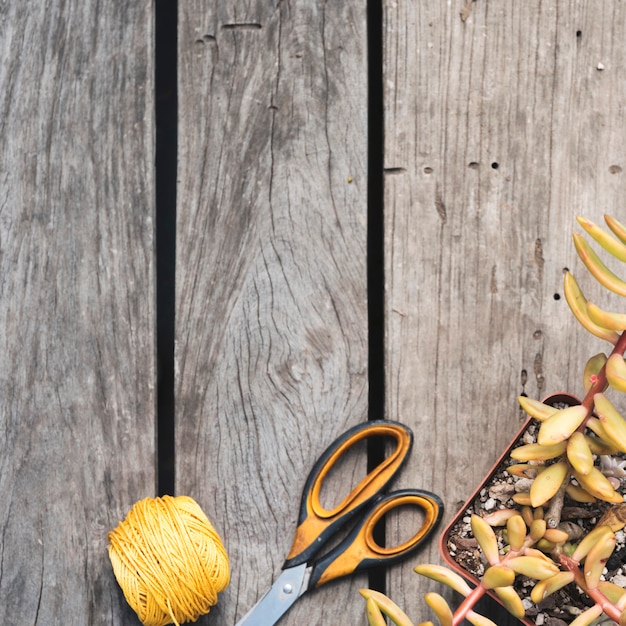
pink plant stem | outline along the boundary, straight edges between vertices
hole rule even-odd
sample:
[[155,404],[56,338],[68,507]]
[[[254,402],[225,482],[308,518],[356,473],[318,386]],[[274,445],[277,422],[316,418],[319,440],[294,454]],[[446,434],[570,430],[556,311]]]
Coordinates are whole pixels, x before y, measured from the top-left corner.
[[597,604],[602,608],[603,612],[615,622],[619,623],[622,611],[607,599],[605,595],[597,588],[593,589],[588,589],[586,585],[585,577],[578,563],[563,553],[561,553],[558,559],[561,566],[574,574],[576,584]]
[[482,584],[478,584],[465,598],[454,613],[453,617],[452,626],[460,626],[463,622],[467,615],[486,592],[485,588]]

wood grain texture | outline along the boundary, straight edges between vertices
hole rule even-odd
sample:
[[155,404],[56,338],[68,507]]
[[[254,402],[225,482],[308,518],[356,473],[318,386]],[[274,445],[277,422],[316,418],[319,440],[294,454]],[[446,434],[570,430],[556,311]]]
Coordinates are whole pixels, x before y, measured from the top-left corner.
[[[366,221],[366,79],[365,2],[211,2],[198,0],[181,4],[179,19],[179,174],[177,256],[177,412],[177,489],[198,499],[224,539],[232,564],[232,582],[204,623],[234,624],[244,614],[276,578],[291,544],[303,483],[316,457],[340,432],[367,417]],[[357,589],[367,582],[362,576],[322,590],[300,600],[284,619],[284,624],[358,622],[365,612]],[[352,472],[365,471],[363,463],[346,468]]]
[[54,0],[44,3],[3,3],[0,9],[0,210],[0,495],[0,621],[4,624],[130,624],[133,618],[114,579],[106,551],[106,532],[117,524],[136,499],[154,494],[154,307],[152,229],[152,20],[150,3],[100,3]]
[[[384,9],[386,146],[385,150],[387,365],[387,416],[414,426],[418,450],[402,480],[440,493],[447,504],[447,521],[478,484],[522,423],[515,396],[523,392],[538,398],[559,390],[582,394],[582,371],[586,358],[606,348],[601,341],[588,336],[571,315],[562,294],[563,267],[571,268],[588,294],[601,293],[576,258],[569,233],[578,229],[574,216],[581,214],[600,222],[604,212],[623,216],[626,77],[625,51],[626,9],[622,2],[576,3],[536,0],[529,2],[387,2]],[[412,562],[389,573],[389,593],[417,621],[430,618],[422,594],[439,587],[411,573],[416,562],[440,561],[435,542]],[[406,536],[408,528],[393,531]],[[501,617],[498,624],[515,622]]]

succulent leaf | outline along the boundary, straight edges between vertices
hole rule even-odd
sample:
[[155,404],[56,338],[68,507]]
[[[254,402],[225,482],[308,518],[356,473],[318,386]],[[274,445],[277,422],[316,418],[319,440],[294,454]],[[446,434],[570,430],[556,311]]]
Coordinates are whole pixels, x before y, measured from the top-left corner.
[[613,344],[617,343],[620,335],[614,331],[603,328],[592,322],[587,311],[587,301],[583,293],[571,272],[566,272],[564,276],[564,295],[569,306],[574,315],[581,325],[592,334]]
[[583,433],[577,431],[572,434],[569,439],[567,445],[567,458],[573,468],[581,474],[586,475],[590,472],[594,464],[594,460],[591,450]]
[[521,506],[531,506],[530,492],[520,492],[516,493],[512,496],[512,500],[516,503]]
[[580,503],[592,503],[597,501],[596,498],[580,486],[572,484],[569,484],[566,488],[566,492],[569,497],[573,500]]
[[527,529],[526,524],[520,514],[509,517],[507,524],[507,534],[508,540],[511,550],[517,551],[521,549],[525,540]]
[[467,583],[460,575],[444,566],[433,564],[422,564],[415,567],[414,571],[419,574],[446,585],[459,593],[465,597],[472,591]]
[[[531,506],[536,507],[541,506],[550,500],[556,494],[566,478],[568,471],[568,467],[566,461],[560,461],[549,466],[540,473],[533,482],[530,489],[530,496]],[[543,523],[543,529],[545,532],[545,521],[541,520]],[[539,537],[535,537],[538,539],[543,536],[543,532]],[[532,534],[532,525],[531,527],[531,536]]]
[[609,215],[605,215],[604,218],[606,223],[614,234],[619,238],[622,243],[626,243],[626,227],[613,217]]
[[[369,589],[360,589],[359,592],[367,601],[372,600],[383,614],[387,615],[397,626],[413,626],[412,622],[404,612],[392,601],[385,595],[377,591]],[[375,621],[375,626],[378,626]]]
[[559,568],[554,562],[533,556],[521,556],[506,560],[507,564],[516,572],[523,575],[540,580],[553,576],[559,572]]
[[500,587],[507,587],[513,584],[515,577],[515,572],[509,567],[502,565],[494,565],[488,568],[487,568],[483,576],[482,581],[483,586],[487,589],[492,589]]
[[599,453],[602,454],[614,454],[620,450],[617,445],[611,438],[605,430],[599,419],[594,416],[587,418],[586,427],[593,431],[597,435],[596,439],[604,446],[607,451]]
[[439,620],[442,626],[452,626],[453,622],[453,614],[447,602],[441,595],[434,592],[425,594],[425,600]]
[[577,616],[571,623],[570,626],[589,626],[601,615],[603,611],[601,606],[596,604]]
[[569,540],[569,536],[567,532],[563,530],[556,528],[547,528],[543,536],[543,538],[552,543],[555,544],[563,543]]
[[612,553],[616,544],[616,539],[615,535],[612,531],[610,534],[604,537],[591,547],[585,561],[584,567],[585,583],[588,589],[594,589],[598,586],[606,561]]
[[535,519],[532,523],[529,530],[530,537],[536,542],[543,537],[547,527],[546,521],[543,519]]
[[574,580],[574,573],[568,571],[566,572],[559,572],[553,576],[540,581],[533,587],[531,594],[532,601],[538,604],[544,599],[556,591],[569,584]]
[[580,426],[588,414],[587,408],[582,405],[575,405],[563,409],[559,411],[542,423],[538,433],[537,442],[541,445],[546,446],[556,444],[569,438],[574,431]]
[[581,234],[573,234],[575,248],[579,256],[589,271],[600,284],[617,295],[626,296],[626,283],[610,270],[599,257],[584,238]]
[[518,401],[523,410],[529,415],[539,421],[544,421],[559,410],[554,407],[528,397],[519,395],[518,397]]
[[579,483],[581,487],[591,495],[606,502],[621,503],[624,501],[622,496],[616,492],[607,477],[603,474],[594,466],[588,475],[582,475],[575,471],[572,473]]
[[473,514],[470,521],[472,532],[478,543],[487,561],[492,565],[499,563],[500,558],[496,536],[491,526],[486,522],[480,516]]
[[[616,447],[599,438],[598,436],[592,435],[585,435],[586,441],[592,453],[598,455],[610,455],[614,454],[618,451]],[[593,417],[587,422],[587,426],[591,420],[595,420],[598,424],[600,423],[598,419]]]
[[622,262],[626,262],[626,245],[621,241],[610,234],[590,220],[582,217],[575,218],[588,234],[604,249]]
[[626,452],[626,421],[603,393],[594,394],[594,403],[596,411],[606,434],[619,446],[620,451]]
[[514,476],[525,478],[529,478],[534,479],[537,474],[537,466],[528,464],[515,464],[517,465],[512,465],[506,468],[508,473]]
[[553,459],[564,454],[567,446],[567,442],[563,441],[553,445],[541,445],[537,443],[526,444],[513,449],[510,454],[511,458],[520,461],[544,461]]
[[610,602],[614,604],[618,602],[626,594],[626,590],[618,585],[607,581],[599,581],[598,588],[602,593]]
[[522,619],[525,614],[525,610],[521,598],[511,585],[506,587],[500,587],[495,589],[495,592],[502,603],[511,614],[518,619]]
[[499,509],[483,517],[484,521],[490,525],[495,527],[505,525],[512,516],[519,515],[519,512],[515,509]]
[[583,385],[586,393],[590,389],[597,377],[597,376],[604,366],[607,360],[607,356],[602,352],[591,357],[587,362],[584,369],[583,378]]
[[611,534],[613,534],[610,528],[606,526],[597,526],[589,532],[579,543],[571,556],[573,560],[579,563],[586,557],[593,546]]
[[487,618],[471,610],[466,614],[466,619],[474,626],[498,626],[494,622]]
[[606,311],[589,300],[587,303],[587,310],[590,318],[593,322],[602,327],[613,331],[621,332],[626,329],[626,314]]
[[368,598],[366,602],[366,614],[369,626],[386,626],[387,622],[382,613],[376,602],[372,598]]
[[622,355],[618,353],[614,353],[609,358],[606,365],[606,377],[610,386],[620,392],[626,392],[626,363]]

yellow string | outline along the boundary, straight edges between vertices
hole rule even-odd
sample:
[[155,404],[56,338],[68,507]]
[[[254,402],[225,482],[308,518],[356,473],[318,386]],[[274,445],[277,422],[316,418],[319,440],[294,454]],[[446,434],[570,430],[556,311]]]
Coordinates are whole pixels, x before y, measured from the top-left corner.
[[191,498],[184,496],[175,497],[165,496],[157,499],[147,498],[136,503],[122,522],[108,534],[110,558],[116,578],[127,601],[145,626],[160,626],[195,621],[217,603],[217,594],[227,587],[230,579],[228,557],[219,536],[197,503]]

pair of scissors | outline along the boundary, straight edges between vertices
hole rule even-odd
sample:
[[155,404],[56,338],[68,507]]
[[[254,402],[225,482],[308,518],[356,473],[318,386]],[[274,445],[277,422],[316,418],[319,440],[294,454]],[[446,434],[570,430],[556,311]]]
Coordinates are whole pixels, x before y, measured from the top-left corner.
[[[362,423],[348,430],[330,445],[315,464],[305,483],[293,545],[282,567],[283,571],[270,589],[235,626],[270,626],[278,622],[299,597],[331,580],[369,568],[396,563],[412,554],[429,536],[441,520],[444,505],[437,495],[424,490],[406,489],[384,494],[384,489],[395,476],[411,450],[413,439],[413,431],[401,424],[384,419]],[[394,439],[396,446],[392,453],[365,476],[340,504],[331,510],[324,509],[320,501],[321,485],[328,472],[348,449],[361,440],[374,436]],[[424,516],[422,525],[411,539],[395,547],[381,547],[374,538],[374,528],[381,518],[395,508],[409,505],[421,508]],[[356,523],[347,536],[335,547],[326,554],[318,556],[325,544],[356,517]]]

